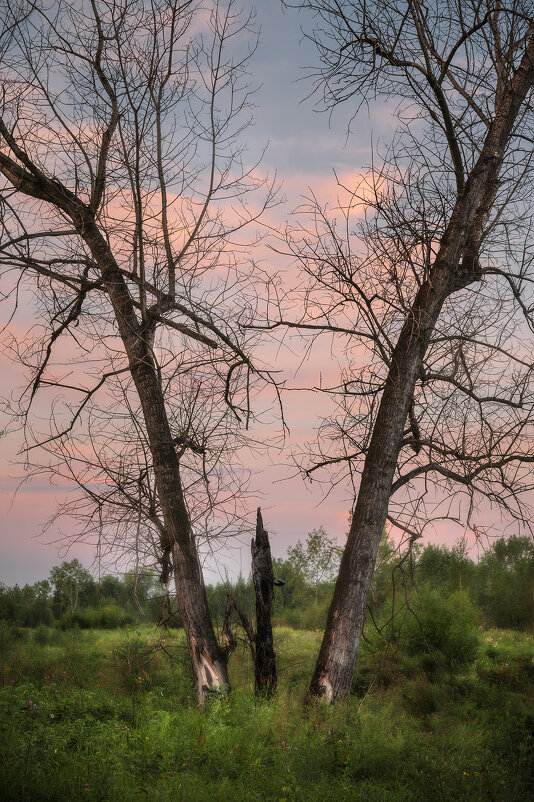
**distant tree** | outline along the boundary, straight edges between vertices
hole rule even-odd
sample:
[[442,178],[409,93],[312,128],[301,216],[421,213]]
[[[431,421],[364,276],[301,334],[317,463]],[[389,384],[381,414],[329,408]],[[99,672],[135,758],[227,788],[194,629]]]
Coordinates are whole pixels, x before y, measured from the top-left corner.
[[285,611],[295,609],[301,604],[306,594],[305,582],[302,573],[296,569],[294,564],[287,558],[273,558],[273,571],[275,578],[284,583],[276,588],[273,610],[275,616],[282,615]]
[[74,559],[69,562],[65,561],[59,566],[54,567],[51,571],[49,580],[54,589],[53,599],[60,611],[68,611],[73,612],[77,607],[86,605],[94,601],[96,589],[96,583],[88,570],[83,567],[79,560]]
[[369,599],[369,603],[374,613],[378,613],[384,605],[387,599],[391,598],[392,590],[393,574],[401,558],[397,547],[392,539],[388,534],[384,529],[378,550],[376,563],[370,590]]
[[0,583],[0,620],[12,623],[14,622],[15,612],[12,596],[10,589],[2,583]]
[[476,600],[482,611],[488,625],[500,628],[534,629],[534,542],[528,537],[513,536],[507,539],[498,539],[482,557],[477,568],[477,595]]
[[35,598],[32,608],[32,626],[37,626],[41,624],[49,625],[53,624],[54,620],[52,600],[52,587],[49,580],[41,580],[33,584],[32,588]]
[[100,579],[99,586],[99,592],[101,597],[111,599],[118,601],[121,597],[123,589],[123,584],[118,576],[111,575],[106,575]]
[[5,620],[16,626],[25,627],[34,627],[40,624],[52,624],[54,619],[50,595],[50,585],[46,579],[33,585],[25,584],[22,588],[17,585],[10,587],[0,584],[0,618]]
[[422,551],[417,559],[416,576],[418,583],[427,584],[433,588],[449,593],[464,590],[473,598],[474,586],[476,579],[477,566],[469,556],[465,539],[461,538],[451,549],[446,547],[429,544]]
[[322,526],[309,532],[304,543],[300,539],[294,547],[289,547],[287,551],[287,560],[295,574],[300,575],[307,586],[313,589],[313,596],[316,604],[317,604],[320,585],[331,583],[336,577],[339,566],[341,549],[334,539],[330,539]]
[[35,595],[38,600],[46,601],[49,600],[52,594],[52,586],[50,580],[41,580],[34,583],[33,587]]

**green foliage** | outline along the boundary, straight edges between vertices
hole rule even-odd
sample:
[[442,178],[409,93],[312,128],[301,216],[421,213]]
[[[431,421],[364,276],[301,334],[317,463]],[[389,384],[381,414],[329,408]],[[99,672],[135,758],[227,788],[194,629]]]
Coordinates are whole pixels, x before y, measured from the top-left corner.
[[123,593],[123,588],[124,584],[118,577],[111,575],[103,576],[100,581],[99,593],[101,597],[119,602]]
[[511,537],[507,539],[500,539],[495,542],[492,549],[483,556],[478,567],[478,583],[476,589],[476,600],[483,612],[486,621],[489,626],[504,628],[534,629],[534,606],[533,602],[534,582],[534,542],[528,537]]
[[250,576],[247,580],[240,574],[235,583],[226,582],[213,586],[207,586],[207,592],[208,602],[212,618],[217,624],[221,624],[226,610],[228,596],[230,595],[236,603],[237,607],[241,610],[251,619],[253,616],[255,608],[255,598],[252,580]]
[[54,567],[50,573],[50,582],[54,589],[54,602],[60,613],[67,610],[73,612],[80,605],[90,603],[95,599],[96,586],[91,574],[81,564],[79,560],[75,559],[69,562],[65,561],[59,566]]
[[336,542],[329,538],[322,526],[308,533],[304,544],[299,540],[295,547],[289,547],[287,551],[287,559],[296,574],[300,574],[306,584],[315,587],[323,583],[330,583],[334,581],[339,566],[340,550]]
[[442,689],[437,685],[430,682],[427,677],[420,676],[405,684],[402,690],[402,695],[406,703],[406,711],[412,715],[426,717],[437,712],[439,708],[443,695]]
[[[507,540],[497,540],[477,564],[469,558],[465,541],[461,539],[451,548],[429,545],[422,549],[414,545],[409,553],[401,554],[384,531],[380,544],[369,599],[369,606],[374,617],[383,623],[394,616],[388,637],[395,636],[395,629],[404,616],[401,612],[405,593],[412,594],[415,587],[430,586],[445,598],[459,591],[464,591],[476,609],[480,621],[487,626],[532,630],[534,624],[532,594],[534,583],[534,544],[529,538],[512,537]],[[123,577],[104,576],[97,585],[76,559],[53,569],[49,579],[34,584],[9,588],[0,585],[0,617],[19,628],[56,625],[63,629],[113,628],[146,621],[163,624],[166,628],[182,627],[174,595],[166,593],[153,570],[127,572]],[[306,540],[289,549],[287,557],[273,559],[274,576],[284,583],[274,589],[273,621],[293,627],[318,630],[323,628],[332,596],[340,549],[321,527],[309,533]],[[249,618],[253,618],[255,603],[251,579],[240,576],[235,583],[223,583],[207,589],[209,605],[216,624],[222,621],[229,592]]]
[[[275,618],[297,628],[278,628],[275,633],[279,673],[279,694],[273,701],[254,704],[251,656],[243,645],[236,650],[229,665],[234,692],[229,700],[211,699],[204,711],[196,709],[191,670],[183,631],[124,627],[141,619],[177,621],[171,598],[166,598],[153,572],[104,577],[97,586],[81,566],[65,563],[45,581],[21,588],[0,588],[0,658],[3,690],[0,696],[0,747],[5,757],[0,783],[0,798],[21,800],[94,799],[107,800],[175,799],[298,800],[503,800],[527,799],[534,784],[531,759],[534,729],[534,648],[532,640],[518,631],[481,633],[478,623],[499,621],[517,628],[532,628],[533,544],[522,537],[498,542],[477,564],[470,559],[462,540],[452,548],[429,546],[400,555],[385,533],[382,537],[369,601],[373,614],[366,623],[352,698],[335,709],[303,708],[304,695],[321,639],[321,632],[333,589],[335,545],[320,528],[289,552],[287,559],[274,560],[274,574],[286,584],[275,589]],[[250,580],[240,577],[233,587],[223,584],[207,590],[213,615],[221,621],[228,590],[250,616],[255,601]]]
[[392,581],[399,559],[399,553],[393,541],[384,529],[381,537],[369,597],[369,606],[377,612],[383,608],[385,604],[389,602],[392,592]]
[[444,546],[427,545],[421,553],[417,562],[417,578],[423,584],[428,584],[446,594],[450,594],[458,590],[473,588],[476,581],[477,566],[469,557],[465,539],[460,539],[451,550]]
[[484,658],[478,661],[477,668],[477,674],[480,679],[485,680],[497,687],[512,689],[518,692],[529,692],[534,686],[534,660],[530,647],[531,639],[526,643],[523,635],[516,632],[493,630],[486,633],[485,641],[486,645]]
[[534,607],[532,603],[532,590],[534,586],[534,543],[530,537],[512,537],[498,539],[476,564],[467,554],[465,541],[461,540],[451,549],[429,545],[419,555],[416,567],[416,577],[419,583],[430,585],[445,595],[464,589],[473,603],[479,610],[486,626],[530,630],[534,627]]
[[[488,798],[508,802],[529,798],[533,783],[532,764],[534,709],[533,683],[516,691],[482,669],[498,665],[511,676],[524,671],[527,659],[534,659],[533,639],[519,633],[491,632],[476,669],[459,677],[443,675],[439,683],[430,682],[418,667],[416,657],[405,656],[395,647],[384,647],[394,674],[389,683],[376,684],[332,710],[317,705],[304,710],[302,692],[319,644],[320,633],[277,629],[274,638],[280,654],[280,693],[272,701],[254,704],[249,657],[238,651],[230,665],[235,691],[230,699],[216,699],[201,711],[194,705],[183,632],[168,633],[163,648],[153,629],[139,628],[134,631],[52,631],[49,644],[11,641],[6,655],[9,665],[17,663],[16,675],[10,671],[6,687],[0,693],[0,749],[4,757],[0,781],[0,799],[5,800],[127,800],[212,800],[245,802],[335,802],[403,800],[485,802]],[[378,646],[366,656],[379,661]],[[491,645],[495,657],[484,654]],[[141,684],[134,678],[147,673]]]
[[62,563],[51,570],[50,580],[43,580],[33,584],[8,588],[0,584],[0,617],[19,627],[23,628],[56,625],[61,629],[80,628],[113,628],[144,620],[156,623],[165,620],[166,626],[182,626],[172,601],[167,598],[155,572],[149,569],[141,572],[129,571],[121,578],[114,576],[104,576],[98,585],[90,574],[77,560]]
[[50,641],[50,628],[43,624],[40,624],[35,631],[33,636],[35,643],[41,646],[47,645]]
[[303,575],[296,571],[295,566],[287,559],[277,558],[273,558],[273,572],[276,579],[283,581],[284,584],[275,588],[274,609],[274,616],[279,619],[288,619],[288,612],[296,609],[301,606],[301,602],[307,593]]
[[11,588],[0,585],[0,618],[7,620],[20,627],[35,627],[42,623],[48,625],[53,622],[53,613],[49,596],[43,594],[43,586],[50,586],[46,580],[43,582],[39,582],[32,586],[26,584],[21,588],[17,585]]
[[136,693],[146,688],[150,681],[150,671],[155,649],[155,644],[153,640],[148,640],[138,634],[134,635],[128,633],[127,637],[118,644],[112,651],[112,655],[124,688],[130,693]]
[[411,614],[406,617],[398,639],[409,655],[429,655],[432,661],[448,670],[452,670],[472,664],[476,657],[480,643],[480,631],[477,625],[475,612],[466,593],[459,591],[446,598],[435,590],[426,589],[411,600]]
[[[305,543],[298,541],[295,547],[288,548],[287,559],[273,558],[273,571],[275,579],[280,583],[275,586],[273,609],[273,620],[278,623],[305,629],[319,629],[324,626],[339,564],[339,548],[334,540],[329,537],[321,526],[308,534]],[[251,618],[254,616],[255,598],[251,579],[246,580],[240,575],[237,581],[233,584],[226,582],[207,589],[209,603],[213,618],[218,622],[222,621],[226,605],[228,593],[232,596],[239,608]]]
[[283,581],[284,585],[276,589],[273,613],[276,620],[305,629],[316,629],[324,626],[340,561],[340,549],[335,540],[330,539],[322,526],[308,533],[305,543],[298,541],[295,547],[289,547],[287,551],[287,559],[273,559],[273,569],[275,577]]
[[133,615],[127,612],[119,606],[116,602],[110,601],[98,606],[94,606],[71,610],[66,611],[57,622],[57,626],[64,630],[78,627],[82,629],[100,628],[105,629],[111,629],[134,623],[135,619]]

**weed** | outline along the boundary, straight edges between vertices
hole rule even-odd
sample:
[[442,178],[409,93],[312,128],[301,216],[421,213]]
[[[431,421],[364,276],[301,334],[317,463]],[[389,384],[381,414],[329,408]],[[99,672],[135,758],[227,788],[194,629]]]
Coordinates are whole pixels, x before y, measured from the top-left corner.
[[[334,708],[302,707],[302,684],[312,666],[319,634],[280,628],[275,634],[281,655],[280,690],[275,700],[254,702],[248,654],[236,652],[231,670],[235,689],[230,698],[217,698],[202,711],[194,703],[182,632],[167,634],[164,642],[149,627],[128,631],[50,631],[50,642],[40,644],[34,636],[25,643],[11,641],[6,647],[6,686],[0,694],[0,748],[4,757],[0,783],[0,799],[36,801],[87,800],[136,802],[149,796],[155,800],[236,800],[240,802],[322,802],[408,800],[439,802],[529,799],[534,782],[531,760],[534,732],[534,701],[528,663],[534,656],[532,638],[491,632],[495,657],[488,657],[483,648],[476,667],[439,675],[439,682],[430,682],[420,663],[420,655],[407,656],[397,646],[384,649],[366,647],[361,653],[366,682],[364,694]],[[512,689],[504,678],[519,677]]]

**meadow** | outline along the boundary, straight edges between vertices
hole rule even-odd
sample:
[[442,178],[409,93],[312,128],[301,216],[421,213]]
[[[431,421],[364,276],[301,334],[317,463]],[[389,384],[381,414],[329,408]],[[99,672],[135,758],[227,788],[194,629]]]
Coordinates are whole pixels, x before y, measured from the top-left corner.
[[249,654],[243,645],[230,661],[233,692],[229,698],[212,697],[205,709],[197,709],[182,630],[164,632],[148,626],[113,630],[62,630],[41,626],[32,631],[0,625],[0,736],[3,759],[0,780],[0,799],[5,800],[221,800],[366,800],[494,800],[500,802],[532,799],[534,789],[534,640],[530,634],[501,630],[480,631],[474,659],[467,664],[437,663],[387,644],[364,643],[351,698],[337,707],[304,706],[304,694],[321,633],[280,627],[274,631],[279,660],[279,692],[269,702],[254,700]]

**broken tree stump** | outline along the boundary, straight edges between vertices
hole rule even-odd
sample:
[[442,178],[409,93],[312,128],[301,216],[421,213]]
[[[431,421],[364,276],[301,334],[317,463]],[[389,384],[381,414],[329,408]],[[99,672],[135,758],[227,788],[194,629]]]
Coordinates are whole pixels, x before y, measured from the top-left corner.
[[274,648],[271,618],[271,612],[274,595],[274,582],[271,552],[268,533],[264,530],[260,507],[257,511],[256,536],[251,541],[252,565],[252,575],[256,600],[256,622],[254,671],[255,669],[255,689],[256,695],[270,698],[276,689],[277,682],[276,659]]

